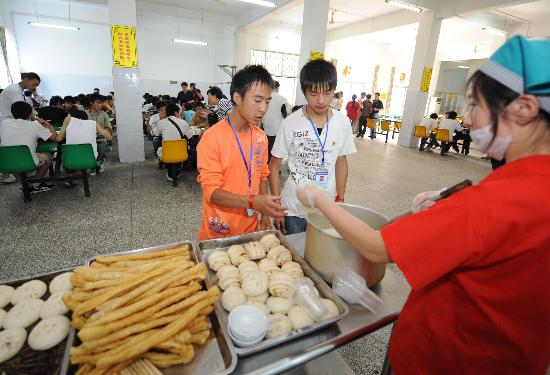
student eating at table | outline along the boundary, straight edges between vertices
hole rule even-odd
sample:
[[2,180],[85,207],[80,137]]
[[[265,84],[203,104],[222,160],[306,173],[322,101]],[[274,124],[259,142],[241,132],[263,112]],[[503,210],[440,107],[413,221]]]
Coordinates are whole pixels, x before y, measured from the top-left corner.
[[[198,181],[203,189],[202,208],[202,223],[198,237],[201,240],[224,237],[271,228],[270,217],[284,217],[286,213],[279,203],[280,197],[268,194],[267,178],[269,174],[267,148],[268,144],[266,134],[258,127],[268,108],[273,85],[273,79],[267,70],[259,65],[249,65],[236,73],[232,80],[230,91],[233,101],[236,105],[228,116],[207,130],[203,135],[198,145],[198,166],[199,174]],[[258,213],[262,214],[261,222]]]
[[[550,363],[550,81],[547,66],[541,62],[550,61],[550,40],[525,38],[516,36],[509,39],[469,80],[469,110],[472,129],[470,134],[479,150],[498,160],[505,158],[508,162],[476,185],[434,204],[429,200],[436,192],[420,194],[414,201],[414,206],[421,211],[376,230],[338,207],[328,195],[314,185],[301,185],[296,194],[304,206],[319,208],[343,237],[357,252],[373,263],[395,262],[411,285],[412,290],[396,324],[390,340],[389,357],[394,374],[546,374]],[[448,230],[456,227],[457,216],[462,230]],[[417,228],[431,228],[428,232]]]

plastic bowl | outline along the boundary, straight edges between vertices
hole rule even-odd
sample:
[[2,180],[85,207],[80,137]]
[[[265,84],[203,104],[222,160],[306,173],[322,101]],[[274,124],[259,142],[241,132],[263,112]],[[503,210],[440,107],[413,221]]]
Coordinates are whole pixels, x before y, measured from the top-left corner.
[[241,305],[231,311],[228,318],[229,331],[232,337],[242,343],[246,343],[250,345],[251,342],[256,343],[263,339],[267,331],[268,325],[269,324],[268,319],[264,312],[258,307],[250,305]]
[[262,341],[263,337],[263,336],[253,341],[242,341],[235,338],[232,333],[230,329],[229,331],[229,335],[234,343],[238,346],[241,347],[246,347],[251,346],[258,343],[258,342]]

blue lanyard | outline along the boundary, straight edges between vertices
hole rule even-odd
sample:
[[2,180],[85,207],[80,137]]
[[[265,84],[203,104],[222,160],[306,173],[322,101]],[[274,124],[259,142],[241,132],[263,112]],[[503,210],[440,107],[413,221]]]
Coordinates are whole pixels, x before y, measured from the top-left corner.
[[249,162],[247,163],[242,147],[235,130],[232,126],[230,119],[230,116],[227,116],[227,119],[228,123],[232,130],[236,140],[241,156],[246,168],[248,176],[248,183],[249,189],[251,186],[252,170],[251,165],[252,167],[253,144],[252,139],[252,128],[250,125],[250,147]]
[[308,119],[312,127],[313,133],[315,134],[318,141],[321,147],[322,157],[322,163],[324,166],[325,156],[325,147],[327,139],[329,128],[329,122],[328,111],[327,109],[326,120],[326,126],[325,124],[326,130],[324,140],[322,143],[319,133],[307,110],[307,105],[306,108],[306,112],[308,116]]

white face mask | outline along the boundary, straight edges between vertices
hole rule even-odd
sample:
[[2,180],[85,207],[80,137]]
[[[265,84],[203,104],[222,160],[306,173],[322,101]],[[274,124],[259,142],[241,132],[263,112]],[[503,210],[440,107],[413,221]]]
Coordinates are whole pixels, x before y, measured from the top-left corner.
[[487,153],[491,157],[497,160],[501,160],[503,159],[512,139],[511,135],[503,137],[496,136],[493,140],[494,134],[492,130],[492,125],[470,131],[470,135],[472,139],[481,152]]

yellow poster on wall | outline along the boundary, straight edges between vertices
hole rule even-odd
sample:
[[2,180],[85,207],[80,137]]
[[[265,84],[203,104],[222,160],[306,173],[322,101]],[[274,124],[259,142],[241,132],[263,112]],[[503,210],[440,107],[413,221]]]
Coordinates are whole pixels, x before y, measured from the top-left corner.
[[324,52],[312,51],[310,51],[310,61],[318,59],[324,59]]
[[433,69],[430,67],[425,67],[423,73],[420,89],[421,92],[428,92],[429,90],[432,72]]
[[112,39],[113,61],[113,66],[116,67],[137,68],[138,66],[136,40],[136,28],[131,26],[112,25]]

